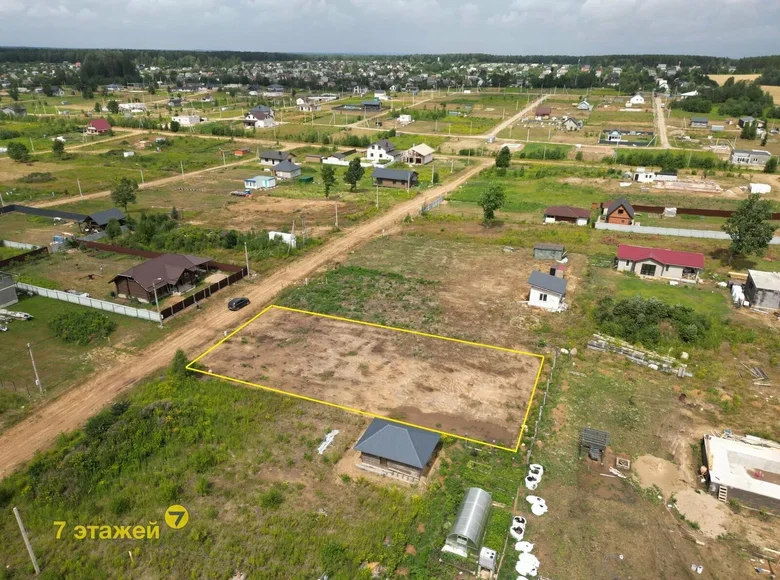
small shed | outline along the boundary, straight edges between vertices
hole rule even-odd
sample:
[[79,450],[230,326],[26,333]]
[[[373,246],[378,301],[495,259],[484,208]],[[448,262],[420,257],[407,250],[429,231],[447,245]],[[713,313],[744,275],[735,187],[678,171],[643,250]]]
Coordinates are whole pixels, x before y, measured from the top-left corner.
[[469,550],[476,551],[480,547],[492,503],[492,495],[480,488],[472,487],[467,490],[465,497],[459,508],[456,518],[447,536],[445,546],[454,552],[467,557]]
[[13,277],[7,274],[0,272],[0,309],[17,303],[18,301],[15,283]]
[[567,280],[555,275],[548,274],[536,270],[532,271],[528,281],[530,288],[528,304],[540,308],[550,311],[559,311],[565,307],[564,302],[567,286]]
[[584,427],[581,432],[578,458],[581,458],[583,449],[587,449],[589,456],[593,459],[603,462],[605,453],[609,442],[609,432],[598,430],[587,427]]
[[770,272],[755,270],[748,270],[748,278],[745,287],[745,295],[752,305],[757,307],[775,310],[780,309],[780,272]]
[[565,254],[565,247],[563,244],[545,243],[538,243],[534,245],[533,254],[534,259],[541,260],[561,260]]
[[426,473],[434,458],[435,452],[440,440],[440,434],[377,418],[372,421],[353,449],[360,451],[360,461],[356,467],[364,470],[416,484]]
[[253,177],[244,179],[244,185],[245,189],[269,189],[276,186],[276,178],[271,175],[258,175]]
[[109,208],[111,209],[104,210],[90,214],[85,217],[81,221],[86,231],[97,230],[104,230],[111,219],[116,219],[120,225],[125,225],[127,219],[124,213],[120,210],[116,208]]

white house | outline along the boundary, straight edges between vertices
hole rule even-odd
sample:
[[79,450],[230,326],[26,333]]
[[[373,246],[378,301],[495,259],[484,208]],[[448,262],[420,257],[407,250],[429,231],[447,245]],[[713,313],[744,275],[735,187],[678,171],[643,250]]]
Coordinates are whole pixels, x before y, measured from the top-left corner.
[[628,100],[626,106],[631,107],[629,106],[643,105],[645,104],[645,100],[643,96],[641,94],[637,93]]
[[432,162],[433,160],[434,149],[425,144],[421,144],[417,145],[414,145],[403,153],[403,162],[412,165],[424,165]]
[[120,112],[140,113],[146,111],[146,105],[143,103],[122,103],[118,105]]
[[301,167],[288,160],[285,160],[273,166],[272,171],[275,177],[279,179],[292,179],[301,175]]
[[304,112],[310,112],[321,111],[322,107],[320,103],[308,98],[299,98],[296,100],[296,104],[299,111]]
[[529,305],[545,309],[551,311],[559,311],[564,309],[564,298],[566,293],[567,283],[565,279],[561,278],[534,270],[529,278],[528,282],[531,287],[529,297]]
[[387,95],[386,91],[382,90],[375,90],[374,93],[374,98],[383,101],[389,100],[390,97]]
[[366,156],[369,160],[376,161],[385,161],[394,162],[401,156],[401,152],[397,150],[393,143],[386,139],[380,139],[368,147]]
[[565,117],[561,123],[561,128],[567,131],[579,131],[583,126],[583,121],[575,119],[571,117]]
[[260,105],[253,108],[244,115],[244,123],[245,127],[257,127],[259,128],[274,127],[276,124],[274,120],[274,111],[266,106]]
[[244,179],[244,187],[249,190],[254,189],[269,189],[276,186],[276,178],[271,175],[258,175],[253,177]]
[[172,121],[178,122],[182,127],[193,126],[198,124],[201,122],[201,118],[199,116],[189,115],[180,115],[178,116],[173,116]]
[[640,183],[654,183],[656,176],[655,172],[646,170],[646,168],[642,167],[637,167],[633,174],[633,181]]
[[403,126],[407,125],[412,123],[412,116],[409,114],[401,114],[398,118],[398,123]]
[[590,104],[589,104],[587,100],[584,100],[579,103],[577,107],[579,111],[580,110],[591,111],[594,107]]

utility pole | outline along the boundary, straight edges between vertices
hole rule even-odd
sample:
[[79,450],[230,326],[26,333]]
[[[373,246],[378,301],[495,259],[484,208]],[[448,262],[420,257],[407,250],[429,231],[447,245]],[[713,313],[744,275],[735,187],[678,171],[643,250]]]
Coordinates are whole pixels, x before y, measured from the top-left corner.
[[143,170],[141,169],[139,170],[141,175],[142,184],[145,184],[144,176],[143,174]]
[[77,177],[77,183],[79,191],[81,197],[83,197],[82,189],[80,183],[80,181]]
[[39,388],[40,394],[43,394],[44,390],[41,383],[38,373],[30,343],[27,343],[28,350],[31,360],[35,378],[35,383]]
[[249,275],[250,271],[248,255],[248,249],[247,242],[244,243],[245,249],[245,260],[246,264],[247,276]]
[[376,208],[379,209],[379,199],[378,184],[376,187]]
[[338,204],[339,203],[335,202],[335,226],[338,230]]
[[155,302],[156,307],[159,318],[159,326],[162,330],[163,326],[162,321],[162,317],[160,311],[157,293],[156,290],[156,286],[158,281],[162,281],[162,279],[160,278],[156,278],[153,283],[153,287]]
[[33,565],[36,575],[40,575],[40,569],[26,530],[23,524],[18,508],[14,506],[13,511],[16,518],[18,524],[25,544],[29,555]]

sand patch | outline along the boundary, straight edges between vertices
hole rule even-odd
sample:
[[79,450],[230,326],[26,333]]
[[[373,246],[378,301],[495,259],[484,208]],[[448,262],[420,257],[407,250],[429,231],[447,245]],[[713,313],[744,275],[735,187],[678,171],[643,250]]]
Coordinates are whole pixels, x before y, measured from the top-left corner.
[[676,495],[676,504],[679,511],[684,515],[687,520],[698,524],[702,533],[711,538],[715,538],[727,532],[730,520],[730,513],[726,505],[707,493],[698,493],[692,489],[685,489]]
[[674,464],[669,461],[655,457],[651,455],[646,455],[638,458],[632,466],[640,481],[642,487],[650,487],[654,485],[661,489],[662,493],[667,497],[686,488],[686,485],[679,468]]

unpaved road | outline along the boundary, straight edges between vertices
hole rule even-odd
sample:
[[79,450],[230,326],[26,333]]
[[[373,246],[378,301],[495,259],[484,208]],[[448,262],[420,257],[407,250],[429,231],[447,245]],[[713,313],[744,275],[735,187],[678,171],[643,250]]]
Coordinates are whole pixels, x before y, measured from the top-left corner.
[[661,98],[656,96],[653,100],[654,108],[654,116],[657,134],[659,135],[661,149],[669,149],[671,148],[669,143],[667,134],[664,114],[664,110],[661,106]]
[[510,126],[511,124],[524,117],[531,111],[540,105],[549,95],[543,95],[528,105],[516,114],[502,122],[487,132],[483,133],[481,136],[497,135],[504,129]]
[[35,453],[50,446],[59,434],[78,428],[89,418],[157,369],[168,365],[177,349],[181,348],[191,357],[198,355],[214,342],[226,330],[233,329],[258,312],[286,287],[312,274],[320,268],[340,259],[384,230],[388,230],[409,214],[415,214],[425,199],[454,190],[470,177],[491,164],[493,160],[482,160],[456,179],[390,209],[387,213],[347,231],[343,236],[332,240],[258,282],[242,285],[241,293],[251,299],[252,305],[238,312],[232,312],[218,304],[193,318],[189,325],[173,333],[108,371],[94,375],[81,386],[70,390],[57,399],[45,404],[27,419],[0,435],[0,478],[4,477],[32,458]]

